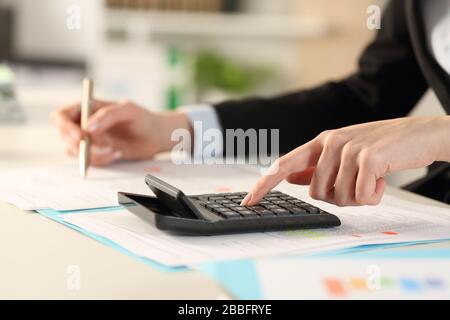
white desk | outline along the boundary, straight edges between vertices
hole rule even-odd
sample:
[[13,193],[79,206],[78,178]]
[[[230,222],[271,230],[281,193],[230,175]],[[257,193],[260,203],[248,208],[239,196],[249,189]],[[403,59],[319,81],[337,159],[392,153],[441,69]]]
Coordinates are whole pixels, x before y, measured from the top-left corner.
[[[0,254],[1,258],[0,277],[0,299],[201,299],[213,299],[226,298],[227,294],[215,282],[204,275],[197,272],[164,273],[97,242],[77,232],[36,214],[24,212],[8,204],[0,202]],[[41,166],[74,162],[76,166],[76,159],[71,159],[64,154],[63,144],[56,131],[47,120],[49,112],[56,106],[75,101],[79,94],[79,87],[50,89],[42,88],[27,88],[19,91],[19,99],[25,107],[29,122],[22,126],[16,126],[0,124],[0,170],[34,166]],[[67,268],[72,265],[80,266],[81,273],[81,290],[67,290]]]
[[[24,298],[55,299],[208,299],[225,298],[227,295],[218,285],[206,276],[196,272],[164,273],[156,270],[142,263],[59,224],[37,214],[27,213],[0,201],[0,254],[1,258],[0,287],[0,299]],[[44,120],[22,126],[0,126],[0,170],[29,166],[57,164],[73,161],[64,155],[62,144],[55,130]],[[67,290],[67,267],[75,264],[81,268],[81,290]],[[395,193],[415,201],[421,202],[430,201],[401,191],[389,189],[388,193]],[[450,247],[450,243],[432,246]],[[40,113],[41,120],[47,118]]]
[[[157,299],[213,299],[226,297],[226,293],[213,281],[204,275],[196,272],[164,273],[97,242],[77,232],[37,214],[25,212],[5,203],[0,203],[0,254],[1,258],[0,287],[0,299],[21,298],[48,299]],[[48,126],[37,125],[26,127],[0,127],[0,170],[8,168],[37,164],[66,163],[71,160],[65,157],[54,130]],[[67,268],[72,265],[80,266],[81,273],[81,290],[67,290]]]

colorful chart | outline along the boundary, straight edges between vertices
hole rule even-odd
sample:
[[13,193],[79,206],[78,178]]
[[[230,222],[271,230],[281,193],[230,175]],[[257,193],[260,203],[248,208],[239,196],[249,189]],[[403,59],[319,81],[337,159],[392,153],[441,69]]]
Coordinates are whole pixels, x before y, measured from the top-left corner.
[[381,277],[379,283],[379,288],[371,288],[371,286],[368,279],[360,277],[339,278],[331,277],[325,277],[322,282],[329,296],[333,298],[345,298],[350,297],[354,294],[362,294],[365,290],[368,294],[371,291],[399,290],[405,293],[416,294],[427,293],[427,291],[444,290],[446,289],[446,284],[444,279],[437,277],[424,278],[400,277],[396,278],[392,277]]

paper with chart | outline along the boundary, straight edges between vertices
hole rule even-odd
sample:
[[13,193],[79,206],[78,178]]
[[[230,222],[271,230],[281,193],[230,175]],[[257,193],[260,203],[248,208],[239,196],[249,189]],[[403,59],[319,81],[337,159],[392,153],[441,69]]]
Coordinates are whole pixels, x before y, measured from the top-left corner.
[[416,204],[387,195],[380,206],[360,208],[338,208],[330,205],[328,210],[338,215],[342,222],[342,226],[330,229],[300,230],[294,231],[203,237],[176,236],[158,230],[153,226],[144,222],[126,210],[99,213],[69,214],[59,216],[65,221],[111,240],[117,244],[138,255],[168,266],[196,266],[203,263],[220,260],[241,259],[282,254],[301,254],[316,253],[368,244],[398,243],[409,241],[420,241],[444,239],[450,238],[450,209]]
[[258,279],[261,298],[266,299],[361,299],[448,299],[450,295],[450,275],[448,271],[450,267],[450,260],[401,260],[335,259],[259,259],[253,265]]
[[149,161],[124,163],[105,168],[89,168],[89,179],[81,179],[77,166],[67,166],[40,168],[0,173],[0,200],[10,203],[24,210],[33,210],[47,208],[62,211],[117,206],[117,191],[148,195],[152,194],[144,182],[145,173],[155,174],[188,194],[234,191],[243,191],[250,187],[258,177],[258,170],[253,167],[238,165],[176,165],[167,160]]

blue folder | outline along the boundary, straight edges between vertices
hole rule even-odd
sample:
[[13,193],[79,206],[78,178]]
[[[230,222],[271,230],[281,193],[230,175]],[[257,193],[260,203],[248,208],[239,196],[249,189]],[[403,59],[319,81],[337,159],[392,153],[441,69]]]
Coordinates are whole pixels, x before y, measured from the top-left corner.
[[108,239],[102,236],[96,234],[72,224],[67,222],[63,220],[61,216],[69,214],[73,214],[94,213],[96,212],[101,213],[113,211],[117,210],[121,210],[124,208],[118,205],[117,207],[101,208],[83,210],[75,211],[57,211],[50,209],[46,209],[38,210],[37,212],[42,215],[50,219],[62,224],[75,230],[103,244],[121,252],[132,258],[138,259],[146,264],[151,266],[161,271],[166,272],[173,272],[189,270],[187,267],[169,267],[144,257],[135,254],[127,249]]
[[[201,266],[200,270],[214,279],[236,298],[241,299],[263,299],[254,263],[252,259],[245,259],[236,261],[225,261],[208,263]],[[383,249],[410,246],[419,244],[434,243],[446,241],[450,241],[450,239],[444,239],[433,241],[417,241],[387,244],[376,244],[359,246],[317,254],[306,255],[306,258],[333,258],[331,257],[348,258],[375,259],[382,258],[399,258],[450,259],[450,249],[440,249],[428,250],[424,249],[387,251]],[[72,224],[63,220],[62,216],[67,214],[100,213],[108,212],[118,210],[123,210],[122,206],[115,207],[71,211],[57,211],[49,209],[38,210],[37,212],[46,217],[60,223],[133,258],[143,262],[152,267],[164,272],[177,272],[190,270],[188,267],[169,267],[144,257],[135,254],[127,249],[108,239]],[[296,257],[281,257],[281,259],[290,259]]]

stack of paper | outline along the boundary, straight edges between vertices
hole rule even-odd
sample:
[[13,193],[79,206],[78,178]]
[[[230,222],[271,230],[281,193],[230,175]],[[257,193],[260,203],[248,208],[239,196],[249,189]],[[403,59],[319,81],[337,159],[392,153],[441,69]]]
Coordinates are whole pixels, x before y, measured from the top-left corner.
[[106,168],[90,168],[88,179],[82,179],[76,166],[41,168],[0,173],[0,200],[10,203],[24,210],[34,210],[49,208],[61,211],[105,207],[117,206],[117,191],[141,194],[152,194],[144,182],[145,174],[149,173],[157,175],[182,190],[189,194],[232,191],[244,191],[240,187],[249,188],[258,176],[258,169],[240,165],[221,166],[191,165],[175,165],[168,161],[145,161],[143,162],[125,163]]
[[[450,209],[424,205],[401,200],[391,196],[385,196],[381,205],[374,207],[352,208],[340,208],[313,200],[309,197],[307,188],[284,183],[279,186],[279,190],[316,205],[340,218],[343,224],[339,228],[206,237],[177,236],[162,232],[122,208],[110,208],[117,205],[117,191],[145,194],[152,194],[144,182],[145,173],[152,173],[190,195],[208,193],[244,191],[251,188],[259,176],[259,170],[254,167],[239,165],[176,165],[168,161],[154,161],[150,162],[125,163],[103,169],[91,168],[88,180],[79,178],[77,166],[27,170],[0,174],[0,200],[7,201],[25,210],[37,210],[50,215],[69,225],[107,239],[135,255],[169,266],[184,266],[195,267],[206,262],[283,254],[302,254],[315,253],[363,245],[435,240],[450,238]],[[106,208],[99,211],[79,211],[92,208]]]
[[413,241],[426,241],[450,238],[450,210],[424,206],[418,207],[414,204],[387,195],[380,206],[373,208],[349,208],[330,210],[338,215],[343,224],[341,227],[329,229],[305,230],[205,237],[196,237],[173,235],[160,231],[152,225],[145,222],[126,210],[120,210],[89,213],[76,213],[60,215],[61,219],[65,222],[106,238],[137,255],[170,266],[185,266],[194,267],[207,262],[284,254],[311,254],[369,244],[403,243]]

